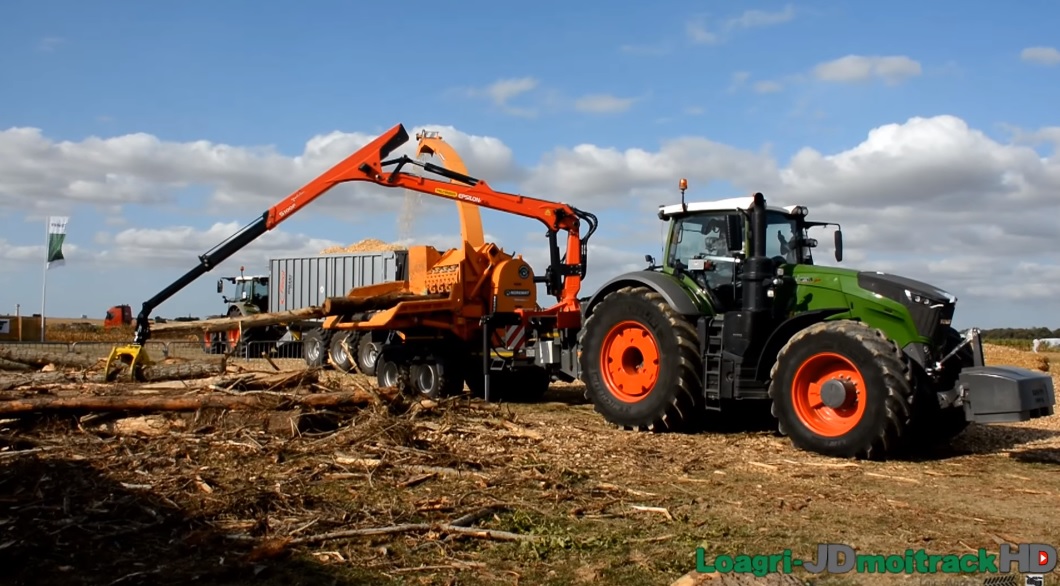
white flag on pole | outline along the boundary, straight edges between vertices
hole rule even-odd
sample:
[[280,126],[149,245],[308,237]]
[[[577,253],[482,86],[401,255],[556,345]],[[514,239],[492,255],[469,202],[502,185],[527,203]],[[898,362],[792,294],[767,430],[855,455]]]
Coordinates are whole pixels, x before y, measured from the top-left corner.
[[65,265],[65,259],[62,249],[67,229],[68,217],[53,216],[49,217],[48,230],[48,247],[46,260],[48,270],[54,266],[61,266]]

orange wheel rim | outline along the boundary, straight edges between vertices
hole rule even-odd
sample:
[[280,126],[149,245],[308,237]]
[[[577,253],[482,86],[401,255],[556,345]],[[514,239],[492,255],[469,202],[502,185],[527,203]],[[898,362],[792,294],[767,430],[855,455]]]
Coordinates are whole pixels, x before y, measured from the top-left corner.
[[836,437],[848,432],[856,426],[864,416],[866,401],[866,386],[863,377],[857,367],[848,359],[836,353],[818,353],[805,361],[797,370],[792,383],[792,397],[795,413],[803,423],[816,434],[827,437]]
[[657,343],[651,332],[639,323],[628,321],[624,321],[614,326],[605,336],[601,360],[601,370],[605,382],[612,394],[622,402],[633,403],[642,400],[650,393],[657,381],[659,372],[659,351]]

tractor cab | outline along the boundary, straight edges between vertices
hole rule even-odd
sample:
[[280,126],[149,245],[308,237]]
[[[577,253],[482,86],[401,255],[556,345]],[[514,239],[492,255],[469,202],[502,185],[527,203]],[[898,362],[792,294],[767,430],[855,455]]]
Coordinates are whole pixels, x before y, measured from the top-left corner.
[[222,296],[223,302],[230,305],[229,315],[232,315],[234,309],[244,314],[249,313],[268,312],[269,276],[257,275],[248,276],[243,274],[245,268],[240,266],[240,275],[232,277],[223,277],[217,280],[217,293],[223,294],[225,281],[235,286],[234,295],[231,299],[225,295]]
[[[751,221],[748,211],[754,202],[751,196],[701,202],[686,203],[683,196],[688,182],[682,178],[680,185],[682,203],[659,207],[658,218],[670,223],[661,266],[649,254],[645,257],[650,269],[670,274],[703,291],[718,312],[739,309],[741,302],[739,268],[751,251]],[[814,264],[812,249],[818,245],[817,240],[807,235],[810,227],[839,224],[806,221],[807,207],[794,205],[785,207],[768,206],[766,212],[765,256],[777,267]],[[842,230],[835,231],[835,259],[842,261]]]

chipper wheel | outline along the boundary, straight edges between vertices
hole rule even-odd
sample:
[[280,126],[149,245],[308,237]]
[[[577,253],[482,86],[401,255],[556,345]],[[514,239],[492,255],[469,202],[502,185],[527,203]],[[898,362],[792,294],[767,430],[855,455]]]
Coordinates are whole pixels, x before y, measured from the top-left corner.
[[[356,366],[359,371],[365,375],[372,376],[376,374],[376,368],[381,346],[378,342],[373,342],[371,332],[365,332],[359,338],[356,345],[356,352],[354,356]],[[350,348],[354,348],[351,343]]]
[[693,326],[672,308],[661,295],[646,287],[625,287],[606,296],[587,319],[581,333],[581,364],[587,397],[606,420],[623,427],[645,431],[676,431],[688,428],[701,412],[703,399],[701,376],[702,366],[696,332]]
[[904,448],[911,423],[913,392],[912,372],[902,351],[880,331],[857,322],[844,320],[816,324],[796,333],[780,351],[771,372],[770,396],[773,416],[777,418],[780,433],[788,436],[797,448],[830,456],[869,459],[884,459]]
[[328,349],[330,345],[330,341],[332,332],[324,330],[321,328],[314,328],[304,333],[302,340],[303,356],[308,367],[312,368],[324,366],[327,362]]
[[348,331],[338,331],[332,337],[329,345],[328,356],[332,365],[337,369],[348,374],[355,369],[355,363],[350,351],[351,343],[351,339],[356,340],[356,335]]

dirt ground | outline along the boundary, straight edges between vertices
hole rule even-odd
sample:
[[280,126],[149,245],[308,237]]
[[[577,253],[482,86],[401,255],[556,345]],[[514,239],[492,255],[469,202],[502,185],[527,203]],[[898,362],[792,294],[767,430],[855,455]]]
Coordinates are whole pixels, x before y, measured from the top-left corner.
[[[721,554],[778,554],[789,548],[795,558],[813,559],[817,543],[843,543],[864,553],[895,554],[924,548],[928,554],[998,552],[1000,542],[1060,544],[1060,415],[1027,423],[971,427],[948,448],[924,454],[920,460],[879,463],[828,459],[796,450],[770,430],[715,422],[705,433],[652,435],[618,430],[605,424],[574,385],[554,385],[542,403],[492,405],[460,398],[437,404],[378,405],[352,412],[207,412],[115,418],[103,415],[32,417],[0,421],[0,566],[9,584],[522,584],[671,584],[696,567],[696,549],[702,547],[707,560]],[[1059,388],[1060,361],[991,347],[987,358],[993,362],[1023,361],[1050,369]],[[924,576],[889,578],[850,574],[819,579],[828,584],[930,583]],[[328,373],[328,386],[369,385],[364,377]]]

